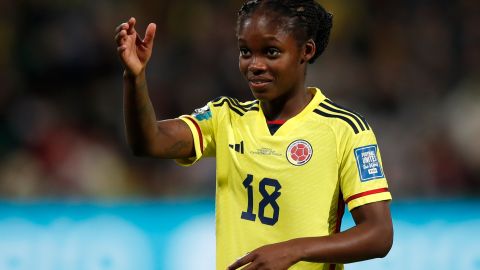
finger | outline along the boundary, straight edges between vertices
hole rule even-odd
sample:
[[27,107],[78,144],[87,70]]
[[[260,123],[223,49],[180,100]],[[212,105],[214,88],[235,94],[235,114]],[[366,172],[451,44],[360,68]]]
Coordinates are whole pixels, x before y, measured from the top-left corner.
[[122,53],[128,48],[124,45],[117,47],[117,51],[118,53]]
[[115,32],[116,33],[120,32],[120,31],[125,29],[125,31],[128,27],[128,23],[124,23],[120,24],[120,25],[116,27]]
[[145,35],[143,42],[145,44],[150,48],[153,43],[153,41],[155,36],[156,28],[156,24],[154,23],[150,23],[147,27]]
[[241,269],[243,270],[255,270],[260,269],[260,267],[257,263],[253,262],[251,263],[244,268]]
[[117,45],[119,45],[123,44],[123,42],[127,36],[126,31],[127,30],[122,30],[115,36],[115,40],[117,43]]
[[245,265],[253,261],[254,259],[253,253],[247,253],[246,255],[240,258],[228,267],[228,270],[232,270],[237,269],[240,267]]
[[128,27],[129,25],[127,32],[128,35],[134,34],[135,32],[135,31],[134,27],[136,23],[136,19],[133,17],[131,17],[128,22]]

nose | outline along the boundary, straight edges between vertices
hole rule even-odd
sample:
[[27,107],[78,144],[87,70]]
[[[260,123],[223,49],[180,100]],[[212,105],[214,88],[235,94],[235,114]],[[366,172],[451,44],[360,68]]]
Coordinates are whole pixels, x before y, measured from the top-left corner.
[[248,71],[256,75],[260,74],[266,71],[267,67],[265,63],[261,58],[257,57],[252,57],[252,59],[249,64],[248,67]]

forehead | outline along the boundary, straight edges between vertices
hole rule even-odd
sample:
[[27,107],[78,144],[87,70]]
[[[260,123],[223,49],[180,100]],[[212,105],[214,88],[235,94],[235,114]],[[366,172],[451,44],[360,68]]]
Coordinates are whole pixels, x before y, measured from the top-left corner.
[[255,13],[248,17],[243,20],[239,26],[238,36],[239,40],[244,40],[254,38],[263,38],[283,40],[293,38],[287,30],[288,19],[284,17],[271,13],[259,12],[261,13]]

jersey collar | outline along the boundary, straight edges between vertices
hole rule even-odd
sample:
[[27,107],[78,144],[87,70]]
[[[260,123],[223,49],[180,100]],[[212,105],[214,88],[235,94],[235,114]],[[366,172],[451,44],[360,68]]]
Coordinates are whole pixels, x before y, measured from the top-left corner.
[[279,136],[283,134],[288,133],[295,129],[301,119],[307,114],[313,111],[322,101],[326,99],[321,90],[315,87],[308,87],[307,89],[314,95],[312,99],[302,111],[296,115],[286,121],[278,130],[274,135],[271,135],[268,129],[265,116],[261,106],[259,106],[259,111],[257,119],[257,125],[264,127],[259,129],[263,136],[264,135],[273,136]]

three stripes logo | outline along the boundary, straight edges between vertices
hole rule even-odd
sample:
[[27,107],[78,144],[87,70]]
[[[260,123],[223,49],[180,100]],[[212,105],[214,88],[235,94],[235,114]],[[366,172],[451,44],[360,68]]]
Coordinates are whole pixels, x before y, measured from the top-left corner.
[[259,109],[258,104],[259,104],[258,100],[246,102],[239,102],[237,99],[228,97],[219,97],[212,101],[213,106],[216,107],[222,107],[226,103],[230,110],[241,116],[250,111],[259,111]]
[[244,142],[242,141],[238,144],[229,144],[229,147],[239,153],[244,154]]
[[356,112],[341,106],[327,99],[320,103],[318,108],[313,111],[322,116],[330,118],[336,118],[345,121],[353,130],[356,135],[361,131],[370,130],[370,127],[364,117]]

